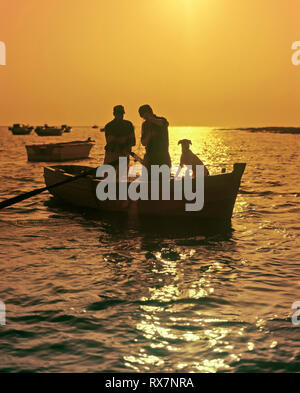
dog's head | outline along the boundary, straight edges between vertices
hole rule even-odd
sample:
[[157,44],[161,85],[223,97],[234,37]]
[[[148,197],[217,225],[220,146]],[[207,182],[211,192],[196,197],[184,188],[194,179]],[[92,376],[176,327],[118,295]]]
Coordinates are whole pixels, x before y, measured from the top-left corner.
[[191,140],[185,139],[181,139],[183,140],[178,141],[178,145],[180,145],[181,144],[183,152],[184,151],[185,151],[189,149],[189,145],[193,144],[192,143]]

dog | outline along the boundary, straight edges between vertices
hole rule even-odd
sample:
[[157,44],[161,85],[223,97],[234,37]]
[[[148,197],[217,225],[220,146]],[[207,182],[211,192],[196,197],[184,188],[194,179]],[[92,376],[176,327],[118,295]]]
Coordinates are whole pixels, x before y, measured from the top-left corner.
[[191,141],[187,139],[183,139],[178,142],[178,146],[179,145],[181,144],[182,152],[180,160],[180,166],[179,173],[181,169],[184,165],[188,165],[192,166],[193,176],[194,178],[196,175],[196,165],[200,165],[204,166],[204,174],[205,176],[209,176],[209,172],[205,165],[204,164],[197,155],[196,155],[191,151],[189,147],[192,143]]

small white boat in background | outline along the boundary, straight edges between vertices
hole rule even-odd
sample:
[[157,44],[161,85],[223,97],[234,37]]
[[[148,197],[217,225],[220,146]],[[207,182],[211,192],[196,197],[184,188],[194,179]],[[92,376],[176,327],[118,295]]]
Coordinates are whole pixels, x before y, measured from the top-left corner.
[[74,160],[88,158],[91,150],[95,143],[90,138],[85,141],[76,141],[61,143],[46,144],[32,145],[26,145],[26,148],[28,157],[28,161],[35,162],[58,162]]

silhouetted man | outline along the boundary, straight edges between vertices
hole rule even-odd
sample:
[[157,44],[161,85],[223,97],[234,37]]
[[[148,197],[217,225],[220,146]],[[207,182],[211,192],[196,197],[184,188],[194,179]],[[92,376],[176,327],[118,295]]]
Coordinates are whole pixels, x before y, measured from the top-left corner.
[[[117,160],[121,157],[128,157],[130,153],[132,148],[136,143],[134,128],[133,124],[130,121],[124,120],[125,111],[123,105],[119,105],[114,107],[113,111],[114,119],[105,126],[104,128],[106,140],[104,164],[108,164]],[[129,163],[129,157],[128,160]]]
[[144,105],[139,108],[139,113],[141,117],[145,120],[142,125],[142,133],[141,140],[142,144],[146,147],[146,153],[144,157],[144,166],[149,170],[151,169],[151,165],[161,165],[165,164],[171,167],[171,161],[169,153],[169,142],[168,129],[169,123],[165,118],[156,116],[153,112],[152,108],[148,105]]

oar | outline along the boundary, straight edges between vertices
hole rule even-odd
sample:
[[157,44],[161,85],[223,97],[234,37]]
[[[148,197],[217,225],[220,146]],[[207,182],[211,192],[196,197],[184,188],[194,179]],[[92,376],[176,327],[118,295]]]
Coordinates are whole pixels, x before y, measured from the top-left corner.
[[[0,210],[6,207],[10,206],[37,195],[47,190],[50,190],[61,185],[63,185],[89,175],[90,174],[95,173],[96,168],[92,168],[74,177],[65,180],[55,184],[37,189],[29,192],[23,193],[19,195],[5,200],[1,202],[0,203]],[[111,165],[113,166],[118,164],[120,160],[116,160],[106,165]]]

